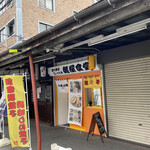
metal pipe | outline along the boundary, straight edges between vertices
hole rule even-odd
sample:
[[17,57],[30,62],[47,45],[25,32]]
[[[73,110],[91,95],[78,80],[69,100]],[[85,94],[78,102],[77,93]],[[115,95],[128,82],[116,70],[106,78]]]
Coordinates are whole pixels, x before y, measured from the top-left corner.
[[37,138],[37,150],[41,150],[41,137],[40,126],[39,119],[38,106],[37,97],[36,88],[35,77],[34,70],[33,61],[32,54],[30,54],[29,57],[30,68],[31,78],[32,86],[33,96],[34,106],[35,118],[36,124]]

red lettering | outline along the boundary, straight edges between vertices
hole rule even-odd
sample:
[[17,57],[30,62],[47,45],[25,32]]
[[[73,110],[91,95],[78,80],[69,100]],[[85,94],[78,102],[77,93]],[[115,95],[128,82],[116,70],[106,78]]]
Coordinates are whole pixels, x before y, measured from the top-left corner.
[[13,85],[12,81],[13,80],[9,78],[5,80],[7,86],[8,85]]
[[8,86],[7,89],[7,93],[13,93],[14,91],[14,87],[12,86]]
[[88,81],[85,81],[85,85],[88,85]]
[[21,138],[21,141],[19,141],[23,143],[24,146],[27,142],[28,144],[27,138]]
[[24,109],[20,109],[16,112],[19,114],[16,115],[21,116],[25,115],[25,110]]
[[19,123],[22,123],[22,125],[25,121],[24,117],[23,116],[19,118]]
[[14,145],[18,145],[18,141],[13,141]]
[[20,124],[19,126],[19,130],[25,130],[26,126],[25,128],[25,124]]
[[96,80],[96,84],[99,84],[100,82],[100,80]]
[[9,104],[8,102],[9,110],[12,109],[16,109],[16,103],[14,102],[10,102]]
[[24,108],[24,102],[22,101],[18,101],[17,104],[17,108]]
[[12,115],[10,116],[14,117],[16,116],[16,111],[14,110],[10,110],[10,114],[8,115]]
[[27,131],[20,131],[19,133],[20,137],[27,137],[26,132]]
[[15,94],[8,94],[8,101],[14,101],[15,99]]

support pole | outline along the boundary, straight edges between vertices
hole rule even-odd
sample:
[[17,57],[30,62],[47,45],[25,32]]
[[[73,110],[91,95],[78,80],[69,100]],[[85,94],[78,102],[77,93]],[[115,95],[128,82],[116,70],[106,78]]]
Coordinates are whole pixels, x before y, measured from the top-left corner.
[[31,53],[29,56],[30,69],[31,75],[32,88],[33,94],[34,107],[35,117],[36,124],[37,138],[37,150],[41,150],[41,138],[40,125],[39,120],[38,105],[37,98],[36,87],[35,78],[34,69],[32,55]]

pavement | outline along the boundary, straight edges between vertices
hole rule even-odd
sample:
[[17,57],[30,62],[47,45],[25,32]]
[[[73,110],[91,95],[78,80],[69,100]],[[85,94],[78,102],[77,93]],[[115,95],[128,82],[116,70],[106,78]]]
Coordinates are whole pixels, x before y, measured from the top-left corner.
[[[92,136],[90,134],[88,142],[86,139],[87,137],[87,133],[74,130],[68,128],[60,127],[52,127],[47,124],[43,123],[40,124],[41,130],[41,134],[42,146],[41,150],[51,150],[51,148],[50,148],[52,143],[56,143],[61,146],[67,148],[72,148],[72,150],[150,150],[150,148],[144,147],[134,144],[129,143],[122,141],[114,139],[106,138],[104,138],[104,145],[101,141],[101,140],[100,136],[96,135]],[[31,126],[32,150],[37,150],[37,144],[36,129],[34,120],[31,120]],[[0,150],[25,150],[29,150],[29,148],[14,148],[12,149],[11,146],[5,146],[7,147],[0,148]],[[9,137],[8,131],[8,127],[9,126],[5,125],[5,133],[6,137]]]

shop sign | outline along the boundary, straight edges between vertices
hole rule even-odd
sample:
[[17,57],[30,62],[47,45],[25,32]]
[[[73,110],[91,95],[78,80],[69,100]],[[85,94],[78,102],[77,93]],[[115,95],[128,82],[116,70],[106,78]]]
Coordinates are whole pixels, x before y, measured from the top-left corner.
[[64,93],[68,93],[68,84],[67,80],[56,80],[56,84],[59,91],[60,92]]
[[[91,71],[89,68],[88,64],[88,60],[84,60],[86,61],[77,62],[77,63],[68,64],[60,66],[49,68],[48,67],[48,72],[50,76],[55,76],[64,75],[71,74],[80,73],[87,72]],[[93,71],[98,71],[99,69],[97,65],[96,65],[95,69]]]
[[3,77],[6,99],[7,107],[8,117],[9,135],[10,137],[12,148],[17,147],[29,147],[30,142],[29,141],[28,131],[27,116],[26,100],[24,87],[23,80],[23,76],[19,75],[15,76],[5,76]]
[[101,77],[99,76],[89,76],[87,77],[83,77],[84,85],[85,88],[91,88],[95,87],[96,89],[96,87],[100,88],[102,85],[101,81]]
[[69,79],[69,103],[68,118],[68,123],[77,125],[82,126],[82,79],[74,79],[76,80],[71,79],[70,81]]

